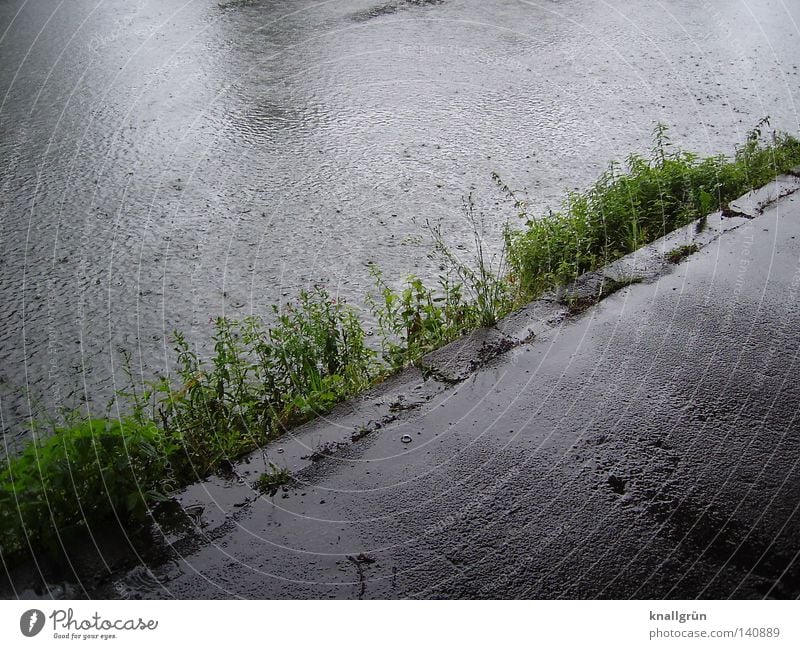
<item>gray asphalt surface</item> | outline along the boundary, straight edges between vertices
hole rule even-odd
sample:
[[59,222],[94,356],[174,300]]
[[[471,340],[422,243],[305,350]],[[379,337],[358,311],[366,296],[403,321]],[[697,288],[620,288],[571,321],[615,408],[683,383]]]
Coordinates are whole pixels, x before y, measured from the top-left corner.
[[[652,282],[631,285],[493,361],[456,386],[432,390],[422,399],[408,398],[398,419],[298,471],[298,484],[272,497],[255,497],[249,485],[215,480],[199,486],[205,500],[204,536],[182,545],[181,556],[151,570],[143,567],[110,581],[91,594],[153,597],[524,598],[796,598],[800,593],[800,447],[798,362],[800,318],[800,195],[795,193],[724,234]],[[357,409],[311,426],[278,444],[290,466],[293,445],[335,436],[354,424]],[[252,501],[230,504],[248,492]],[[215,524],[213,502],[220,503]]]

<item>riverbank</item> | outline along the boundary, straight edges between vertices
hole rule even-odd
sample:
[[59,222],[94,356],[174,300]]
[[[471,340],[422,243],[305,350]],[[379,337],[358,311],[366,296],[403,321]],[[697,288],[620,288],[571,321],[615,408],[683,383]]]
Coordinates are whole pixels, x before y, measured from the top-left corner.
[[679,9],[644,0],[615,13],[592,0],[575,0],[567,4],[497,4],[468,0],[418,7],[360,22],[353,18],[371,6],[364,0],[307,5],[288,15],[280,2],[222,11],[214,0],[167,8],[162,0],[76,0],[58,5],[8,0],[0,5],[3,106],[0,115],[9,129],[0,143],[3,174],[0,342],[0,411],[6,443],[12,446],[32,417],[83,404],[99,416],[124,380],[117,349],[131,351],[134,368],[146,377],[171,372],[171,332],[178,327],[208,356],[211,352],[209,317],[271,316],[267,308],[319,283],[355,306],[373,285],[365,264],[379,261],[393,287],[410,271],[433,283],[439,273],[413,221],[422,215],[443,223],[451,247],[471,244],[470,231],[460,212],[461,197],[471,190],[480,209],[491,215],[505,212],[490,176],[495,171],[513,187],[528,187],[533,213],[559,205],[563,190],[588,188],[610,159],[647,149],[655,122],[670,123],[676,143],[707,155],[732,149],[759,118],[768,113],[779,130],[797,131],[799,35],[787,33],[786,25],[800,23],[800,8],[769,2],[753,6],[711,0],[710,7],[683,3]]
[[[257,474],[260,455],[238,466],[246,481],[213,479],[182,495],[194,517],[193,544],[186,543],[164,564],[113,577],[101,592],[145,597],[548,598],[796,598],[800,589],[795,543],[800,527],[796,509],[800,443],[796,428],[797,291],[800,254],[800,180],[792,175],[732,205],[728,215],[712,214],[602,270],[602,277],[641,279],[580,314],[571,316],[569,297],[534,303],[495,331],[526,343],[468,372],[458,359],[459,344],[424,366],[464,381],[435,382],[410,369],[392,385],[267,447],[266,454],[294,472],[296,484],[272,498],[257,497],[247,485],[247,471]],[[671,250],[695,244],[699,251],[674,264],[667,259]],[[353,444],[347,433],[371,418],[373,430]],[[597,275],[580,282],[580,289],[593,296]],[[323,457],[300,459],[321,449]]]
[[[790,174],[612,264],[427,358],[371,391],[234,464],[227,476],[213,476],[176,494],[181,525],[157,527],[156,537],[172,545],[143,559],[136,569],[101,571],[65,593],[70,596],[193,597],[706,597],[796,597],[799,588],[792,541],[800,530],[796,513],[798,440],[793,422],[796,393],[797,268],[800,257],[800,178]],[[251,482],[274,462],[294,478],[270,496],[258,494]],[[604,282],[622,279],[628,286],[598,302]],[[475,352],[500,339],[511,340],[475,364]],[[674,263],[670,252],[689,246],[698,250]],[[575,299],[591,298],[595,305],[575,313]],[[4,590],[29,583],[18,574]]]
[[[382,358],[364,344],[367,333],[355,310],[324,293],[302,294],[297,306],[276,314],[276,324],[266,327],[252,318],[241,322],[218,319],[214,358],[204,363],[181,335],[177,335],[178,384],[166,379],[120,394],[121,419],[91,420],[59,428],[12,460],[0,477],[4,516],[2,544],[5,561],[29,550],[34,555],[67,553],[93,528],[116,521],[125,529],[138,529],[176,488],[219,469],[227,473],[237,457],[275,437],[290,427],[328,411],[333,405],[410,364],[418,364],[424,375],[453,383],[492,356],[516,346],[512,339],[489,328],[517,305],[553,287],[565,285],[601,263],[608,263],[648,240],[690,220],[716,204],[732,211],[727,199],[743,187],[762,183],[765,177],[800,162],[800,149],[796,140],[778,135],[771,144],[760,144],[760,132],[754,131],[732,160],[717,157],[700,160],[688,153],[669,150],[665,130],[658,128],[650,161],[631,155],[627,174],[613,166],[585,195],[570,195],[561,213],[550,213],[546,219],[527,218],[526,230],[508,235],[510,273],[480,256],[472,268],[434,239],[450,273],[436,290],[411,277],[404,292],[396,293],[377,276],[379,299],[372,299],[380,329]],[[569,309],[573,314],[637,278],[603,276],[569,297]],[[268,461],[252,486],[272,495],[293,477],[285,469]],[[446,370],[454,361],[449,349],[438,354],[433,351],[476,326],[480,332],[457,344],[460,370]],[[608,234],[610,227],[627,235],[612,240]],[[409,406],[400,402],[392,407],[401,412]],[[540,262],[531,271],[531,255]]]

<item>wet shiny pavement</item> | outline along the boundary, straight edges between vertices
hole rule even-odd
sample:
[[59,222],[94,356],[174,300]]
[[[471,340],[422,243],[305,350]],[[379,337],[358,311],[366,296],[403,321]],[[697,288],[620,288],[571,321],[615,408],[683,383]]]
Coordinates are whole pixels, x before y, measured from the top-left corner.
[[[182,556],[151,570],[140,567],[88,594],[151,597],[524,598],[793,598],[800,595],[800,448],[798,360],[800,349],[800,195],[794,194],[721,236],[653,282],[631,285],[490,363],[465,381],[410,406],[400,418],[301,471],[293,488],[237,507],[224,502],[224,489],[208,492],[206,510],[217,495],[228,522]],[[306,439],[321,439],[329,429],[342,431],[353,424],[342,417],[316,423],[303,433]]]

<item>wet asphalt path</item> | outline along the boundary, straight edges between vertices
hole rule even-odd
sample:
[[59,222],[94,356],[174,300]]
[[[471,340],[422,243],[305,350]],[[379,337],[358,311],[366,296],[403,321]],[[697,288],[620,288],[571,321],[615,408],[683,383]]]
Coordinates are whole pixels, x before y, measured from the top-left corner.
[[[800,195],[794,195],[708,245],[655,282],[631,286],[487,366],[456,387],[441,392],[417,410],[312,466],[287,493],[261,498],[240,510],[229,527],[175,560],[149,573],[141,568],[96,592],[152,597],[524,598],[728,598],[797,597],[800,593],[800,445],[798,364],[800,317]],[[317,423],[319,433],[343,422]],[[412,444],[400,443],[403,434],[412,435]]]

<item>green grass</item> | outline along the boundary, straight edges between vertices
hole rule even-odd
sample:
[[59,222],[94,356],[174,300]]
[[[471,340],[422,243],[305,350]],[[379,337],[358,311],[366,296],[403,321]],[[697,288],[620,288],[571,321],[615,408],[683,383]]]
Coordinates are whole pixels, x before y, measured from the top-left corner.
[[302,293],[296,302],[274,312],[272,325],[254,317],[238,321],[220,318],[215,321],[214,354],[202,360],[178,331],[175,335],[175,370],[172,377],[148,384],[143,391],[132,388],[119,394],[119,402],[131,414],[122,420],[93,419],[46,431],[37,429],[37,439],[18,456],[5,458],[6,468],[0,472],[0,555],[5,563],[26,552],[56,554],[97,526],[110,521],[128,527],[145,523],[152,507],[172,490],[206,476],[291,427],[328,411],[332,406],[372,384],[381,373],[376,352],[364,346],[365,334],[355,310],[322,289]]
[[274,465],[270,465],[270,470],[262,474],[256,481],[254,487],[261,493],[267,495],[274,496],[277,492],[279,488],[290,483],[292,479],[290,473],[287,469],[278,467]]
[[128,418],[120,420],[88,420],[66,428],[58,428],[47,439],[34,441],[18,456],[8,461],[7,468],[0,473],[0,549],[5,560],[29,548],[36,552],[54,552],[84,537],[87,527],[117,521],[124,526],[143,521],[149,506],[163,499],[174,486],[170,461],[178,450],[170,436],[153,423]]
[[[180,333],[176,333],[177,366],[174,379],[156,384],[151,394],[143,395],[137,406],[140,411],[156,411],[156,420],[171,437],[181,441],[186,456],[185,461],[199,477],[214,470],[221,460],[232,460],[282,433],[286,429],[326,412],[337,403],[371,385],[378,371],[377,354],[365,345],[365,333],[355,309],[319,287],[310,292],[302,292],[296,303],[274,310],[273,324],[269,325],[254,316],[240,321],[217,318],[214,337],[214,353],[209,360],[200,359]],[[176,378],[179,388],[172,387]]]
[[388,369],[396,370],[413,363],[427,353],[466,333],[479,325],[479,319],[475,308],[465,297],[462,285],[445,276],[440,276],[438,286],[427,287],[420,278],[413,276],[408,277],[400,290],[393,289],[384,280],[381,271],[372,265],[371,270],[376,284],[376,293],[366,296],[377,323],[381,349],[381,359]]
[[523,212],[527,222],[523,230],[507,230],[506,242],[513,273],[510,279],[514,282],[521,300],[529,299],[557,285],[568,283],[587,271],[593,270],[625,255],[704,215],[719,209],[738,196],[769,181],[800,163],[800,142],[789,135],[774,134],[768,143],[762,142],[760,129],[767,123],[763,121],[748,137],[747,142],[736,150],[732,159],[723,155],[701,158],[695,154],[674,149],[669,144],[666,128],[660,125],[656,128],[650,159],[634,154],[628,157],[624,169],[616,162],[586,192],[569,194],[561,209],[541,217],[532,217]]
[[[777,133],[764,141],[760,124],[732,156],[705,157],[671,148],[665,127],[657,127],[650,156],[630,155],[624,168],[615,162],[586,192],[569,194],[560,210],[535,217],[495,175],[496,182],[511,196],[525,227],[505,231],[505,249],[491,258],[486,253],[471,198],[464,204],[475,233],[475,258],[465,262],[446,246],[439,228],[428,225],[443,273],[433,287],[412,276],[399,288],[392,288],[376,266],[372,270],[376,290],[366,298],[378,329],[377,350],[368,345],[363,314],[320,287],[301,294],[293,304],[273,309],[272,318],[216,319],[213,338],[214,352],[202,359],[180,332],[175,333],[174,370],[170,376],[120,394],[118,402],[126,416],[119,419],[92,419],[38,433],[22,454],[6,458],[0,477],[0,556],[4,565],[20,556],[67,549],[88,530],[111,520],[128,529],[146,522],[153,506],[175,489],[208,475],[296,425],[309,420],[433,350],[478,327],[489,326],[511,310],[551,288],[566,283],[719,208],[731,200],[800,164],[800,141]],[[290,476],[274,468],[258,480],[255,487],[271,492]]]
[[665,254],[667,261],[673,264],[677,264],[690,255],[698,251],[700,247],[695,243],[682,245],[673,249]]

